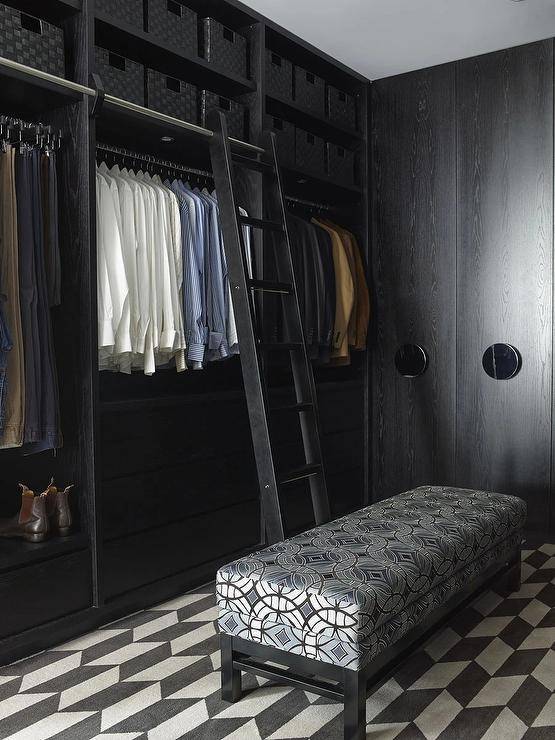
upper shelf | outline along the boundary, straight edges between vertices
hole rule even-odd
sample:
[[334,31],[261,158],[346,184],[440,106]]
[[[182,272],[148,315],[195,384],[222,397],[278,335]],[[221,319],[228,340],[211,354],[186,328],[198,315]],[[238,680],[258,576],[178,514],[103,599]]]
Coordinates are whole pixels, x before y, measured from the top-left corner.
[[[203,141],[208,144],[213,134],[210,130],[107,95],[97,122],[97,137],[100,142],[112,144],[147,152],[158,157],[177,162],[183,161],[190,166],[202,168],[210,168],[210,162],[208,146],[198,146]],[[258,146],[231,138],[230,142],[233,149],[238,149],[252,153],[263,152]]]
[[256,82],[215,66],[199,56],[187,54],[155,39],[148,33],[130,26],[101,13],[96,13],[96,43],[124,54],[137,61],[156,70],[227,96],[234,96],[256,91]]
[[82,10],[82,0],[9,0],[8,4],[13,4],[19,10],[41,18],[54,23],[59,22],[72,15]]
[[282,171],[285,191],[288,195],[313,201],[319,201],[340,206],[354,203],[360,200],[362,193],[361,187],[340,184],[325,175],[314,174],[297,168],[282,167]]
[[1,57],[0,58],[0,71],[3,111],[23,115],[37,115],[45,111],[72,103],[83,99],[83,95],[94,95],[93,91],[89,88]]
[[323,115],[319,115],[304,108],[295,102],[289,101],[272,94],[266,96],[267,108],[268,113],[287,120],[325,139],[348,146],[356,146],[363,138],[360,132],[335,123]]

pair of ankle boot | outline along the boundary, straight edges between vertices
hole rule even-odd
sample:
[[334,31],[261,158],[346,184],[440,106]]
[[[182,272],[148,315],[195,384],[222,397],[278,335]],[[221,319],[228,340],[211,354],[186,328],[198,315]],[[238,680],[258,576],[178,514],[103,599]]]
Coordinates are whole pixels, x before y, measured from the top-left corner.
[[68,486],[63,490],[59,490],[52,479],[46,491],[37,495],[24,484],[20,484],[22,499],[19,514],[9,519],[0,520],[0,537],[21,538],[31,542],[42,542],[51,535],[64,537],[70,534],[72,523],[72,518],[68,495],[73,486]]

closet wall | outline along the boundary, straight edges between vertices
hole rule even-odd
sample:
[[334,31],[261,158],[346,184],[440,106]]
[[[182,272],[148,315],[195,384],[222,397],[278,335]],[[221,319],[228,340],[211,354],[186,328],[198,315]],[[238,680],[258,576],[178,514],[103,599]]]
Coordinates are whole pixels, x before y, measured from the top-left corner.
[[[262,543],[259,496],[239,358],[180,375],[162,369],[152,377],[116,375],[97,371],[95,213],[94,189],[96,145],[101,142],[194,167],[209,170],[208,132],[109,95],[94,112],[95,45],[246,105],[249,124],[244,136],[255,143],[271,115],[358,154],[358,182],[347,183],[290,160],[283,171],[287,196],[326,205],[325,215],[356,232],[362,250],[367,251],[368,211],[366,137],[368,81],[236,1],[183,0],[202,17],[210,15],[248,40],[249,65],[245,77],[184,50],[105,10],[106,4],[85,0],[10,0],[8,5],[51,21],[64,29],[66,79],[48,77],[0,58],[0,112],[52,123],[63,132],[61,184],[63,303],[54,318],[65,446],[58,454],[23,457],[19,451],[0,450],[1,516],[10,516],[19,509],[18,481],[25,480],[39,491],[53,474],[60,483],[75,482],[72,500],[76,532],[64,541],[56,537],[38,546],[0,539],[0,596],[12,606],[0,618],[0,663],[29,654],[113,618],[183,592],[189,587],[212,579],[218,565]],[[318,369],[316,375],[329,491],[334,515],[361,507],[367,495],[367,354],[359,351],[348,367]],[[294,99],[277,95],[265,87],[271,51],[357,97],[358,127],[342,124],[311,108],[300,94]],[[283,502],[289,530],[303,529],[313,523],[309,495],[306,489],[292,486]],[[290,421],[286,417],[275,423],[283,460],[293,454]],[[254,216],[260,208],[258,174],[244,183],[244,202]],[[310,217],[311,211],[297,203],[295,213]],[[281,393],[282,373],[276,372],[276,394]]]
[[[377,300],[375,348],[373,352],[373,448],[374,494],[377,499],[420,484],[447,484],[490,489],[522,496],[529,504],[529,525],[536,530],[547,526],[551,497],[553,221],[553,41],[548,40],[373,83],[374,213],[373,269]],[[522,370],[511,380],[493,380],[483,371],[482,356],[487,347],[498,342],[513,344],[522,355]],[[416,342],[428,350],[429,366],[422,376],[410,379],[398,374],[393,360],[399,345]]]

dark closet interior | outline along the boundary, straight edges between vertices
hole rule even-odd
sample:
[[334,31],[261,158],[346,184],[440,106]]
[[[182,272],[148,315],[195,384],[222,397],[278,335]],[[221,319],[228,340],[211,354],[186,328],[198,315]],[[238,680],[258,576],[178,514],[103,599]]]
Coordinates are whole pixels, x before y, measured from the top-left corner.
[[[43,73],[49,59],[38,53],[18,63],[0,56],[0,113],[50,125],[61,133],[59,184],[63,303],[52,311],[65,445],[56,454],[22,455],[20,450],[0,450],[1,518],[17,512],[20,480],[39,490],[53,476],[60,485],[75,483],[71,499],[75,523],[73,535],[36,544],[0,539],[0,601],[11,605],[0,618],[0,663],[18,658],[212,579],[218,566],[264,543],[256,470],[238,356],[199,372],[120,375],[97,371],[95,173],[98,143],[208,171],[210,167],[205,112],[211,105],[226,113],[238,148],[256,144],[265,128],[276,132],[290,210],[299,215],[323,214],[355,232],[367,260],[372,306],[368,351],[353,353],[349,366],[315,368],[328,488],[334,517],[420,484],[449,484],[514,493],[528,501],[531,529],[553,527],[552,485],[553,467],[553,40],[548,40],[370,83],[364,78],[236,0],[131,1],[85,0],[5,0],[21,24],[36,16],[63,31],[65,77]],[[291,486],[283,502],[289,531],[301,531],[313,523],[308,485]],[[503,344],[516,348],[519,365],[510,379],[494,379],[485,372],[483,356],[490,346]],[[275,421],[283,459],[292,461],[297,442],[286,414]],[[262,207],[256,174],[244,181],[245,198],[254,214]],[[275,365],[273,393],[286,395],[284,369]],[[176,36],[160,20],[171,12],[182,33]]]
[[[45,3],[7,0],[16,22],[28,25],[27,13],[64,30],[65,78],[47,76],[3,58],[0,113],[51,124],[62,131],[60,184],[63,302],[53,313],[65,445],[59,451],[24,457],[20,450],[2,450],[0,517],[15,515],[20,505],[19,481],[41,491],[52,475],[58,484],[76,483],[71,499],[75,523],[71,537],[50,539],[38,545],[15,540],[0,539],[0,592],[13,606],[0,623],[0,654],[2,662],[37,650],[84,629],[174,595],[213,578],[218,565],[263,543],[258,486],[239,357],[207,366],[203,372],[160,370],[150,377],[137,373],[122,375],[98,371],[96,326],[95,167],[97,144],[120,148],[206,172],[210,169],[209,132],[203,126],[205,106],[223,109],[235,139],[256,144],[264,126],[277,130],[284,161],[283,177],[291,211],[303,217],[323,214],[355,232],[362,250],[367,251],[368,198],[366,136],[367,80],[238,2],[133,2],[140,15],[121,3],[50,0]],[[357,352],[348,366],[315,370],[328,483],[334,516],[361,507],[366,499],[366,434],[367,352]],[[306,529],[312,522],[309,487],[303,482],[291,485],[282,503],[290,531]],[[296,439],[288,413],[274,419],[282,460],[294,462]],[[260,207],[257,174],[244,180],[245,202],[254,213]],[[287,377],[278,363],[272,372],[273,394],[285,397]],[[177,90],[182,94],[187,116],[174,109]],[[182,37],[169,32],[168,19],[184,29]],[[37,51],[38,63],[18,58],[32,67],[50,62]],[[101,79],[106,98],[94,93]],[[335,157],[336,166],[328,171],[325,163]],[[327,115],[326,95],[334,101]],[[349,121],[342,115],[351,102]]]

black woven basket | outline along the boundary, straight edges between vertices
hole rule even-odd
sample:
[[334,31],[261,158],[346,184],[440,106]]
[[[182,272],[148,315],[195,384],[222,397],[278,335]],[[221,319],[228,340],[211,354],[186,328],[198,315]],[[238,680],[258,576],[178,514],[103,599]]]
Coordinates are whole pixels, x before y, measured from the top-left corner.
[[247,59],[247,39],[231,29],[227,28],[217,21],[211,18],[203,18],[203,55],[206,60],[217,66],[242,77],[247,77],[248,72]]
[[197,87],[193,85],[151,69],[147,69],[147,107],[173,117],[196,124],[198,120]]
[[302,107],[319,115],[325,115],[325,84],[323,79],[300,67],[295,66],[294,70],[295,88],[295,100]]
[[355,97],[345,92],[330,85],[327,85],[327,114],[330,121],[351,129],[356,130],[357,126],[357,110]]
[[293,66],[290,61],[270,50],[266,50],[266,86],[268,95],[275,95],[287,101],[293,101]]
[[144,30],[144,11],[143,0],[95,0],[95,9],[103,14],[117,21],[120,21],[134,28]]
[[201,95],[201,124],[206,127],[207,117],[210,111],[214,109],[222,111],[226,117],[228,132],[230,136],[237,139],[246,141],[248,125],[247,116],[247,110],[245,106],[230,99],[219,95],[210,91],[202,90]]
[[296,128],[295,135],[295,163],[298,168],[305,171],[323,175],[326,173],[325,158],[325,149],[324,140],[302,129]]
[[147,26],[149,34],[179,50],[194,56],[198,56],[198,39],[197,14],[179,0],[147,0]]
[[107,93],[114,96],[134,103],[143,106],[145,102],[144,89],[144,69],[142,65],[101,47],[95,47],[96,72],[100,75]]
[[280,118],[269,115],[265,115],[265,129],[270,131],[276,134],[276,139],[278,158],[279,163],[286,167],[293,167],[295,164],[295,125]]
[[30,66],[60,77],[65,77],[64,42],[64,37],[62,29],[33,16],[0,3],[0,56],[25,65]]
[[355,154],[354,152],[334,143],[326,142],[327,173],[329,177],[339,184],[349,185],[355,185],[356,181],[355,170]]

